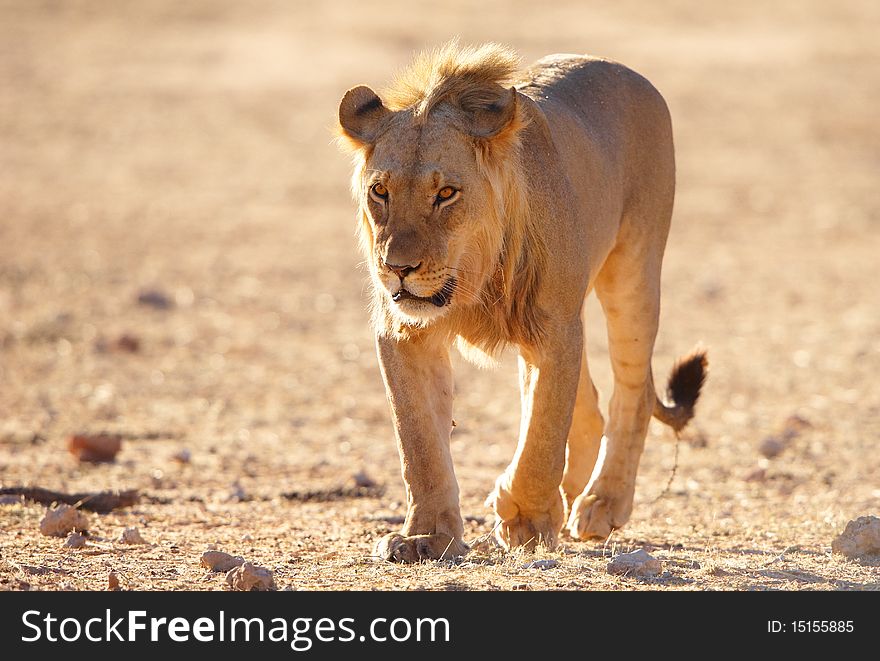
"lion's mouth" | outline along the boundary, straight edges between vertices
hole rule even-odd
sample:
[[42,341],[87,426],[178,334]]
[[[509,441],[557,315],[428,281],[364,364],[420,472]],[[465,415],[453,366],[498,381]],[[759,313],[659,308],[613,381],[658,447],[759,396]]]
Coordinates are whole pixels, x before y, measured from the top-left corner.
[[405,301],[414,301],[430,303],[437,307],[444,307],[450,303],[456,284],[456,279],[453,277],[448,279],[438,291],[429,297],[421,297],[414,294],[402,287],[392,295],[392,300],[397,303]]

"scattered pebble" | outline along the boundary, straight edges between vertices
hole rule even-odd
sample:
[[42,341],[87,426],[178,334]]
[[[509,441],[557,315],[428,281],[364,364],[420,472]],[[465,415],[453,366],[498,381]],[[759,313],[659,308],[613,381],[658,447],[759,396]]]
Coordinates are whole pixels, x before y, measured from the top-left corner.
[[142,289],[137,296],[137,303],[144,306],[151,307],[155,309],[166,310],[174,307],[174,301],[165,293],[158,289]]
[[703,298],[707,301],[714,302],[722,299],[724,295],[724,290],[723,286],[711,284],[703,288],[702,293]]
[[794,414],[787,417],[778,432],[767,437],[759,444],[758,450],[760,454],[769,459],[775,458],[783,452],[790,444],[797,437],[805,430],[811,428],[812,424],[807,420],[801,416]]
[[701,449],[709,447],[709,436],[702,430],[697,428],[688,433],[682,438],[692,447]]
[[644,578],[648,578],[656,576],[661,573],[662,567],[661,562],[649,554],[642,548],[632,552],[617,554],[608,564],[606,568],[607,573],[621,575],[634,576]]
[[352,481],[355,487],[364,488],[372,488],[377,486],[377,482],[364,471],[359,471],[352,475]]
[[233,590],[244,591],[265,591],[276,590],[273,573],[267,568],[255,566],[251,562],[246,562],[241,565],[230,570],[226,575],[226,582]]
[[40,531],[43,535],[65,537],[73,530],[83,531],[87,530],[89,525],[88,517],[79,510],[63,503],[53,510],[48,510],[40,523]]
[[554,568],[558,565],[558,561],[554,559],[543,559],[541,560],[537,560],[524,564],[523,567],[525,569],[534,569],[545,570]]
[[244,559],[239,556],[235,556],[222,552],[214,550],[209,550],[202,554],[200,561],[201,565],[213,572],[227,572],[244,564]]
[[760,443],[758,450],[760,454],[769,459],[776,457],[785,450],[787,443],[780,438],[773,436],[769,436]]
[[65,542],[64,546],[70,548],[76,548],[74,549],[83,548],[86,544],[87,538],[83,534],[76,532],[71,533]]
[[880,556],[880,518],[873,516],[863,516],[855,520],[848,522],[843,533],[838,536],[832,543],[832,551],[852,559],[861,559],[871,556]]
[[112,462],[120,450],[122,443],[120,436],[112,434],[79,434],[68,437],[67,442],[68,451],[80,461],[93,463]]
[[805,418],[796,414],[792,414],[786,419],[783,425],[782,435],[791,438],[798,435],[805,430],[813,427],[813,425]]
[[129,527],[124,530],[119,540],[122,543],[136,545],[146,545],[147,543],[141,535],[137,527]]
[[762,482],[766,480],[767,476],[767,472],[765,468],[759,466],[755,468],[750,471],[743,477],[746,482]]
[[94,342],[94,350],[100,353],[114,352],[121,353],[136,353],[140,351],[141,345],[141,341],[139,337],[128,333],[124,333],[111,340],[101,337],[97,338]]
[[227,495],[225,499],[226,502],[244,502],[250,499],[247,494],[240,484],[235,483],[230,491]]
[[132,334],[124,333],[116,338],[110,345],[111,350],[126,353],[136,353],[140,350],[141,344],[140,338]]
[[23,503],[21,496],[9,494],[0,496],[0,505],[15,505]]
[[172,456],[172,460],[181,464],[189,464],[191,460],[191,453],[189,449],[183,448]]
[[108,575],[108,582],[107,591],[117,591],[121,589],[119,580],[117,574],[112,571]]

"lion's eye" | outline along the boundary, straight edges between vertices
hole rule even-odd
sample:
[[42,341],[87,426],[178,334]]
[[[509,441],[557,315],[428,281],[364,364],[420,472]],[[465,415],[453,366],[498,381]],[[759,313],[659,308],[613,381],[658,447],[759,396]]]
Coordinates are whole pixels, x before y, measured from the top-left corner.
[[388,196],[388,189],[380,182],[376,182],[378,183],[373,184],[370,190],[373,196],[381,200],[386,200]]
[[455,196],[458,191],[454,188],[450,186],[446,186],[439,190],[436,197],[436,202],[439,204],[446,201],[451,200]]

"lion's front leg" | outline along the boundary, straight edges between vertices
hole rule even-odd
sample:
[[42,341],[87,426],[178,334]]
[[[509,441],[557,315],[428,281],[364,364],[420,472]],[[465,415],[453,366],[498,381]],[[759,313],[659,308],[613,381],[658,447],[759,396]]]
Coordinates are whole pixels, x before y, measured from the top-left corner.
[[390,404],[407,496],[407,514],[401,532],[384,536],[378,543],[376,553],[385,560],[404,562],[456,557],[465,554],[469,548],[463,542],[463,527],[459,507],[459,493],[450,453],[449,440],[452,427],[453,382],[448,345],[431,337],[403,340],[379,337],[377,341],[377,352]]
[[552,338],[540,352],[522,351],[520,358],[520,370],[522,417],[519,442],[513,461],[496,482],[495,488],[487,502],[493,506],[496,513],[496,537],[505,548],[521,546],[531,549],[540,544],[553,549],[564,521],[564,507],[560,486],[564,469],[566,445],[577,389],[583,340],[580,324],[574,324]]

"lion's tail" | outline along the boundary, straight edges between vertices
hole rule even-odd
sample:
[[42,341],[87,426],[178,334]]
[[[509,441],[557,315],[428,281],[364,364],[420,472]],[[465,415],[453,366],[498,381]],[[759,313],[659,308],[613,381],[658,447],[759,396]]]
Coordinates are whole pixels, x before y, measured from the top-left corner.
[[695,412],[695,407],[708,372],[708,362],[706,351],[701,348],[697,348],[688,355],[676,362],[670,374],[667,385],[667,398],[673,403],[667,406],[658,396],[655,400],[653,416],[677,432],[683,429],[694,416]]

